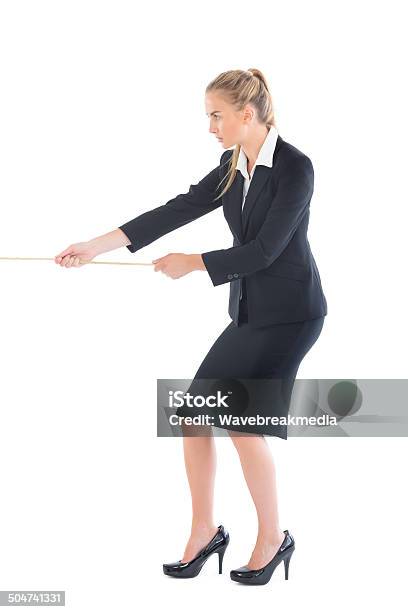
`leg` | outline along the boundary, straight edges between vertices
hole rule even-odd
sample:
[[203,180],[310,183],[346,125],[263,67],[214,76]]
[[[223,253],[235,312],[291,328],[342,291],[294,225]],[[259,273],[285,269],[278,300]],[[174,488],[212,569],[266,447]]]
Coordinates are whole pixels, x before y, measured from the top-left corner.
[[[187,476],[190,488],[192,503],[192,520],[190,537],[187,543],[182,561],[184,562],[190,560],[210,541],[217,531],[213,516],[213,503],[216,466],[216,449],[211,427],[190,425],[182,425],[184,456]],[[204,380],[223,377],[222,366],[226,362],[225,353],[230,337],[235,338],[233,323],[226,327],[213,344],[209,352],[198,369],[188,390],[194,395],[201,392],[205,393],[207,388]],[[177,414],[181,416],[193,416],[193,412],[182,407],[177,410]],[[233,355],[238,355],[239,351],[235,349],[231,351]]]
[[[192,500],[192,521],[191,534],[181,561],[190,561],[205,544],[215,535],[217,528],[213,520],[213,494],[216,466],[216,457],[215,444],[213,436],[202,435],[201,426],[182,425],[184,436],[183,440],[186,469],[190,487]],[[230,323],[217,338],[195,374],[193,382],[189,389],[194,395],[201,392],[206,393],[207,387],[206,380],[222,379],[234,377],[240,377],[244,378],[252,374],[252,356],[257,357],[257,352],[249,349],[249,342],[257,342],[252,339],[252,333],[247,326],[238,327]],[[192,412],[182,407],[177,410],[177,414],[181,416],[192,416]],[[244,359],[248,356],[249,363]]]
[[217,527],[214,523],[213,516],[213,507],[214,487],[216,468],[216,450],[213,434],[204,436],[183,437],[183,446],[186,471],[190,488],[192,501],[192,520],[190,537],[186,546],[182,561],[189,561],[210,541],[217,531]]
[[257,569],[264,566],[273,558],[284,539],[285,535],[279,525],[275,468],[272,456],[266,439],[261,435],[249,435],[238,432],[228,431],[238,452],[245,479],[256,508],[258,519],[258,537],[250,559],[246,565],[251,569]]

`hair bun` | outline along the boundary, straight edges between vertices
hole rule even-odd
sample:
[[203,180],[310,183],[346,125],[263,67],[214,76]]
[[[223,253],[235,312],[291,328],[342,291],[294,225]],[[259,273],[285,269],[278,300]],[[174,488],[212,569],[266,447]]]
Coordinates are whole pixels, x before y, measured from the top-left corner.
[[266,89],[267,90],[269,91],[266,79],[262,72],[258,69],[254,68],[250,68],[247,72],[251,73],[252,75],[260,80]]

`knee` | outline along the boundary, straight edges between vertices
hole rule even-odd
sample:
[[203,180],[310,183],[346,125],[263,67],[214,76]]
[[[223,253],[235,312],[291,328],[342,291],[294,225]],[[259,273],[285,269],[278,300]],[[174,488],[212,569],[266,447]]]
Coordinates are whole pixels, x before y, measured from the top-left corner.
[[213,438],[213,431],[211,426],[201,425],[188,425],[183,422],[181,425],[182,436],[188,438],[192,437],[193,438]]

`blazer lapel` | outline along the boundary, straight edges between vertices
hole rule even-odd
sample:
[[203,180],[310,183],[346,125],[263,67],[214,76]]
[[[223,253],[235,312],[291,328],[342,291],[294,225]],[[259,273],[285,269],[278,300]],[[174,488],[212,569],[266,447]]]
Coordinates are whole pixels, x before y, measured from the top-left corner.
[[[273,167],[276,162],[276,155],[282,143],[282,139],[279,134],[278,136],[273,156],[272,168],[262,165],[256,166],[245,201],[242,213],[242,225],[243,235],[245,235],[248,227],[248,221],[250,216],[254,209],[257,199],[263,188],[266,181],[270,176],[270,173],[273,169]],[[242,192],[241,194],[241,206],[242,204]],[[241,176],[241,173],[238,171]]]
[[[246,234],[248,223],[248,219],[253,209],[257,199],[267,179],[270,175],[271,168],[260,165],[255,167],[255,171],[250,183],[242,213],[242,222],[243,234]],[[241,195],[241,207],[242,205],[242,193]]]
[[[242,205],[244,178],[239,170],[236,171],[235,177],[231,186],[225,194],[231,224],[236,230],[237,236],[240,242],[243,243],[245,234],[248,226],[248,220],[254,208],[256,201],[260,194],[265,183],[273,169],[259,164],[255,169],[245,201],[243,209]],[[276,162],[276,155],[283,141],[279,134],[278,136],[273,158],[273,166]]]
[[243,232],[241,208],[242,204],[242,198],[244,179],[240,171],[237,170],[232,184],[226,193],[224,198],[227,196],[229,207],[229,215],[231,220],[231,224],[236,230],[237,236],[241,244],[243,241]]

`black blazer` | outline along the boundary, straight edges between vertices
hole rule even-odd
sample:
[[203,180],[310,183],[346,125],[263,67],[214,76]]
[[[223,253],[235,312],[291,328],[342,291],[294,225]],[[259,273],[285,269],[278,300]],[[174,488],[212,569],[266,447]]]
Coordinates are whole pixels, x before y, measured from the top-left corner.
[[163,205],[144,213],[120,226],[131,242],[127,247],[132,253],[151,243],[160,237],[222,206],[225,218],[233,235],[233,247],[201,253],[203,260],[214,286],[230,283],[229,305],[228,312],[234,323],[238,323],[239,300],[242,283],[246,282],[246,288],[249,326],[255,328],[270,324],[301,321],[327,315],[327,303],[322,289],[320,276],[307,237],[310,204],[314,186],[314,174],[312,162],[307,156],[279,135],[274,152],[272,168],[256,165],[242,212],[243,175],[238,170],[228,191],[216,201],[211,201],[222,191],[227,179],[217,188],[220,181],[226,174],[233,150],[227,150],[222,154],[219,166],[215,168],[197,184],[191,185],[188,192],[177,196]]

